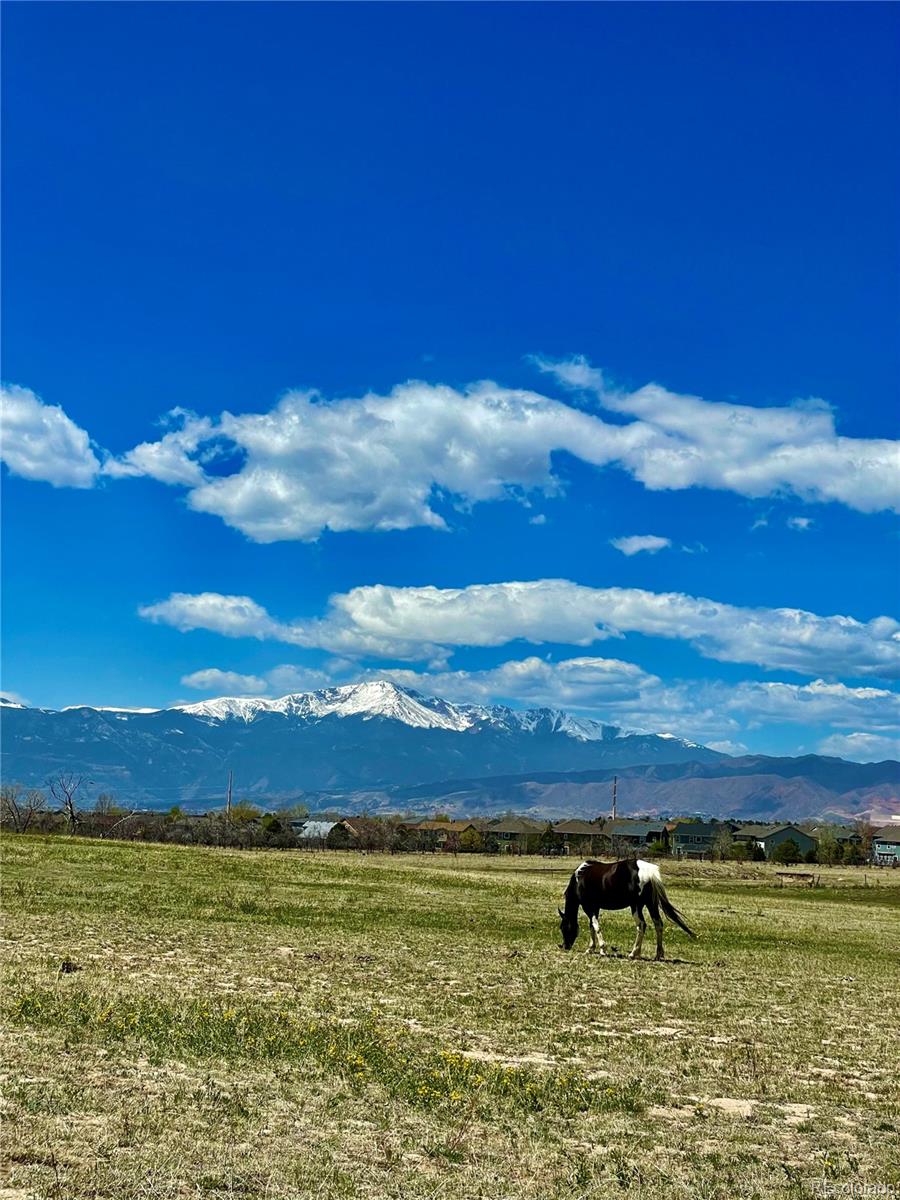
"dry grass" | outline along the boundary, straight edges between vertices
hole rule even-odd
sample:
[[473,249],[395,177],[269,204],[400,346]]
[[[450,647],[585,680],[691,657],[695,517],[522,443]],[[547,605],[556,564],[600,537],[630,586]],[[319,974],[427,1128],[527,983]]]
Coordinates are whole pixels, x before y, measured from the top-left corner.
[[[7,837],[4,847],[4,1161],[0,1200],[181,1197],[366,1197],[559,1200],[625,1194],[647,1198],[812,1196],[815,1182],[899,1184],[896,1032],[899,1025],[900,877],[888,873],[821,870],[823,889],[776,889],[766,866],[664,865],[673,898],[702,936],[696,944],[667,930],[667,964],[560,953],[554,908],[571,866],[540,859],[427,858],[249,852]],[[606,941],[627,951],[633,928],[626,912],[605,920]]]

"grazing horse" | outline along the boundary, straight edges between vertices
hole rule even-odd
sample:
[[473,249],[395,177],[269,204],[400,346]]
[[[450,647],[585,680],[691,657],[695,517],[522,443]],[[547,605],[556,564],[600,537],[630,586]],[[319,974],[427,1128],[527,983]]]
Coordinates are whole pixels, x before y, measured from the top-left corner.
[[605,954],[604,943],[599,922],[599,911],[630,908],[636,924],[636,939],[629,958],[639,959],[646,926],[643,913],[645,907],[649,910],[656,932],[656,960],[664,960],[663,927],[660,910],[692,938],[696,936],[669,900],[656,865],[639,860],[630,859],[607,864],[595,861],[583,861],[572,875],[565,893],[565,910],[558,909],[564,950],[570,950],[578,936],[578,909],[582,907],[589,920],[592,941],[587,951]]

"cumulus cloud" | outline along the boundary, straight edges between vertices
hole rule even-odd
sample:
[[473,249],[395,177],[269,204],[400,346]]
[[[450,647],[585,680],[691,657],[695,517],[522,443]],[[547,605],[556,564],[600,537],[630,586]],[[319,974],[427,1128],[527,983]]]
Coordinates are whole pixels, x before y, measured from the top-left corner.
[[788,492],[815,501],[838,501],[864,512],[900,506],[900,449],[897,442],[885,439],[852,439],[836,435],[833,410],[821,400],[798,401],[789,406],[757,408],[674,393],[653,383],[630,393],[608,386],[602,374],[579,357],[564,363],[538,359],[538,365],[567,386],[592,391],[602,408],[637,419],[625,428],[633,437],[619,462],[650,490],[703,486],[728,490],[753,498]]
[[268,682],[259,676],[243,674],[231,671],[214,668],[208,668],[196,671],[182,677],[181,682],[184,686],[203,691],[232,695],[260,695],[268,690]]
[[234,637],[268,638],[357,658],[366,656],[444,663],[453,646],[499,646],[519,639],[536,644],[552,643],[582,646],[634,632],[653,637],[685,640],[707,658],[817,675],[900,676],[900,623],[886,616],[863,623],[847,616],[822,616],[798,609],[746,608],[678,593],[657,593],[642,589],[590,588],[563,579],[476,585],[460,588],[364,586],[331,597],[323,617],[289,622],[277,621],[248,596],[174,593],[168,600],[139,609],[141,616],[182,630],[207,629]]
[[113,477],[146,476],[165,484],[197,487],[207,479],[200,462],[190,456],[197,453],[202,443],[206,442],[214,436],[213,423],[209,418],[201,418],[185,409],[174,409],[164,418],[164,422],[176,425],[158,441],[142,443],[119,458],[110,458],[104,463],[103,473]]
[[491,669],[472,671],[417,672],[409,670],[392,670],[380,673],[399,683],[458,702],[490,702],[503,698],[529,705],[545,705],[583,709],[614,708],[626,702],[637,703],[643,692],[660,685],[660,680],[635,664],[615,659],[581,657],[552,662],[536,657],[504,662]]
[[240,696],[265,694],[279,696],[290,693],[314,690],[329,686],[333,681],[332,676],[323,671],[284,664],[271,669],[262,675],[252,675],[214,668],[202,669],[182,677],[181,682],[185,686],[218,695]]
[[730,754],[746,753],[746,745],[737,738],[748,730],[782,724],[868,730],[874,735],[900,731],[900,697],[883,689],[846,687],[817,680],[808,685],[747,681],[733,685],[711,680],[665,682],[635,664],[616,659],[581,657],[554,662],[531,656],[482,670],[418,672],[404,668],[378,672],[398,683],[459,702],[493,702],[501,700],[524,705],[544,705],[574,709],[626,727],[673,733],[689,739],[701,739],[714,748]]
[[716,741],[710,741],[706,743],[709,748],[731,756],[740,756],[745,755],[749,752],[747,746],[743,743],[727,739]]
[[818,753],[861,762],[875,762],[890,759],[900,759],[900,738],[859,732],[855,732],[848,734],[835,734],[823,740],[818,747]]
[[[654,491],[706,486],[756,498],[786,493],[817,501],[838,501],[864,512],[900,505],[898,444],[884,439],[850,439],[836,435],[833,412],[819,400],[761,409],[676,394],[652,383],[631,393],[613,388],[584,358],[561,363],[536,360],[538,366],[574,392],[575,403],[483,380],[462,389],[414,381],[398,385],[388,394],[326,400],[314,391],[289,391],[269,413],[223,413],[213,420],[176,409],[167,418],[177,427],[104,463],[103,473],[110,476],[145,476],[187,488],[191,508],[215,515],[257,542],[316,539],[324,531],[446,529],[445,504],[461,507],[539,492],[552,496],[563,486],[554,456],[562,451],[598,468],[617,466]],[[10,468],[31,478],[46,478],[58,485],[91,486],[100,468],[86,435],[59,410],[46,407],[28,390],[12,388],[14,410],[19,413],[10,442]],[[215,444],[242,458],[239,468],[228,474],[208,475],[203,465]],[[591,412],[577,405],[578,396],[591,396]],[[599,408],[617,415],[615,423],[602,419]],[[50,449],[35,425],[52,433]]]
[[91,446],[88,434],[71,420],[61,407],[46,404],[31,390],[13,385],[0,388],[0,457],[12,474],[31,480],[47,482],[56,487],[92,488],[100,469],[100,463]]
[[824,724],[835,726],[864,727],[870,731],[900,729],[900,695],[885,689],[870,687],[853,687],[840,683],[828,683],[820,678],[808,684],[801,685],[778,682],[747,682],[736,685],[723,700],[729,709],[742,711],[761,721],[776,721],[807,725]]
[[[865,512],[898,504],[896,443],[836,437],[832,411],[817,403],[762,410],[680,396],[653,385],[631,394],[606,391],[601,384],[597,402],[607,409],[636,419],[616,424],[539,393],[482,382],[461,390],[414,381],[397,387],[389,394],[327,402],[313,393],[289,393],[269,414],[223,415],[217,430],[246,456],[240,471],[202,483],[189,493],[190,507],[217,515],[255,541],[314,540],[324,530],[395,530],[421,526],[447,528],[437,504],[442,496],[462,506],[538,491],[553,495],[561,485],[552,455],[563,451],[596,467],[619,466],[652,490],[711,487],[757,497],[790,492],[811,500],[838,500]],[[573,372],[593,379],[593,367]],[[571,383],[571,370],[559,376]]]
[[254,676],[210,667],[182,678],[182,684],[213,694],[278,696],[323,688],[337,683],[387,678],[399,684],[458,703],[508,703],[518,707],[546,706],[579,712],[624,728],[671,733],[689,740],[698,740],[726,754],[747,754],[746,733],[786,724],[837,731],[820,745],[820,752],[855,758],[885,758],[896,752],[900,725],[900,697],[886,689],[829,684],[819,679],[805,685],[776,682],[747,681],[731,684],[716,680],[665,681],[638,665],[619,659],[581,655],[556,661],[530,656],[475,670],[434,669],[419,671],[404,667],[363,668],[349,660],[333,660],[323,669],[284,664]]
[[270,618],[265,609],[246,596],[232,596],[209,592],[196,594],[174,593],[165,602],[139,607],[139,616],[156,623],[171,625],[182,632],[203,629],[229,637],[246,637],[286,639],[280,635],[281,626]]
[[671,539],[654,535],[634,535],[610,539],[610,544],[626,556],[630,557],[642,552],[655,553],[672,545]]

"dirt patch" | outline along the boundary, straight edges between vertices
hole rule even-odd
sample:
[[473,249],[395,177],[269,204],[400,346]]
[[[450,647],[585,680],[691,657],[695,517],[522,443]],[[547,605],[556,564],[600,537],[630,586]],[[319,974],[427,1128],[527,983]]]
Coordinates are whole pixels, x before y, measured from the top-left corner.
[[713,1098],[703,1102],[706,1107],[713,1108],[729,1115],[747,1118],[753,1116],[756,1105],[755,1101],[747,1099],[725,1098]]
[[696,1110],[692,1107],[688,1106],[651,1106],[648,1110],[649,1117],[657,1120],[677,1122],[692,1119],[695,1115]]
[[800,1103],[781,1103],[776,1106],[785,1115],[785,1123],[793,1125],[799,1125],[811,1119],[813,1115],[813,1109],[808,1105]]

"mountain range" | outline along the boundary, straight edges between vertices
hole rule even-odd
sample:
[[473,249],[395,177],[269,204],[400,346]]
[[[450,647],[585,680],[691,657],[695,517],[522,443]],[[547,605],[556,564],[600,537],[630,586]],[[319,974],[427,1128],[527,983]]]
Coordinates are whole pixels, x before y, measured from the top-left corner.
[[144,807],[167,808],[176,803],[200,810],[222,804],[229,771],[233,775],[236,795],[274,802],[301,798],[314,805],[386,811],[443,809],[469,815],[515,809],[550,816],[593,816],[608,811],[611,777],[619,776],[619,812],[683,812],[798,819],[806,816],[871,814],[880,819],[900,809],[900,763],[858,764],[816,756],[793,759],[755,757],[733,758],[670,734],[626,729],[547,707],[519,711],[507,707],[455,704],[382,680],[271,699],[227,697],[155,710],[77,706],[53,711],[2,701],[2,778],[37,787],[62,770],[85,776],[85,796],[111,791],[121,801]]

